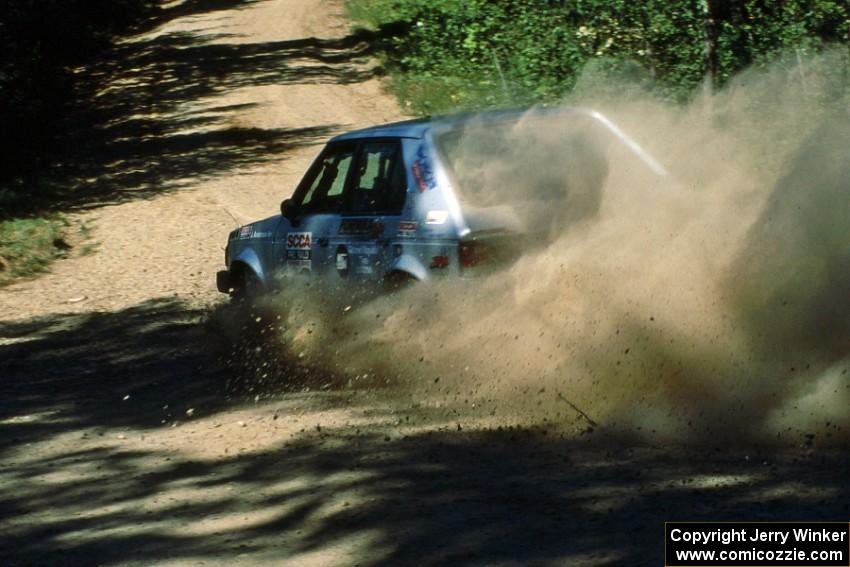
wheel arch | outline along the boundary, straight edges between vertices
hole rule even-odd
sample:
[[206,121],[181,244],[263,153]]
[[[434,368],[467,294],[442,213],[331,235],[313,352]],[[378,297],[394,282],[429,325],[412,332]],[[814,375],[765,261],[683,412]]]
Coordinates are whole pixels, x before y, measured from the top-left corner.
[[391,277],[401,277],[406,276],[418,281],[423,281],[428,279],[428,272],[418,258],[408,254],[404,254],[395,260],[390,267],[385,276],[385,280],[392,274],[396,274]]
[[259,258],[254,250],[247,248],[239,252],[231,261],[229,269],[232,274],[237,274],[244,275],[248,269],[263,285],[267,285],[266,276]]

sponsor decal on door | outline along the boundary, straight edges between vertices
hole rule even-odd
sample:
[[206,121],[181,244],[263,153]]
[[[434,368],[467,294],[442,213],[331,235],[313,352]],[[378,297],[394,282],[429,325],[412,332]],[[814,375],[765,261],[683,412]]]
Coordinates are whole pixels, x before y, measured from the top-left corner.
[[287,269],[298,271],[312,271],[311,253],[312,233],[308,232],[289,232],[286,238],[286,263]]
[[287,250],[308,250],[311,248],[312,238],[312,232],[291,232],[287,234],[287,240],[286,244]]

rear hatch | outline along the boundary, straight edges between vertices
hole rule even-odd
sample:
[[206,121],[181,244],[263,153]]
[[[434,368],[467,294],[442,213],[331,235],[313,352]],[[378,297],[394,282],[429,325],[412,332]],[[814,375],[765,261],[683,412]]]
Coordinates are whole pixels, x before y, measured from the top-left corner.
[[607,169],[607,160],[594,127],[585,115],[573,112],[555,113],[532,110],[525,112],[488,113],[435,125],[432,131],[436,147],[458,201],[466,227],[459,252],[462,267],[497,266],[512,262],[525,252],[549,243],[575,222],[595,215],[598,210]]

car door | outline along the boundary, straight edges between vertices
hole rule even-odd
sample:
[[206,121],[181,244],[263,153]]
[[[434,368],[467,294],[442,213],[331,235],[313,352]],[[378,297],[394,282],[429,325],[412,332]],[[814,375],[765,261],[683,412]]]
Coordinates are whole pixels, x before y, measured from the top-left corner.
[[355,165],[345,194],[338,234],[331,239],[336,270],[340,277],[352,281],[381,281],[392,259],[391,239],[398,229],[399,217],[406,196],[407,184],[400,139],[365,139],[358,144]]
[[339,233],[341,212],[345,188],[352,171],[356,146],[355,142],[339,142],[329,144],[316,160],[308,171],[292,198],[295,212],[290,219],[284,219],[276,242],[275,253],[279,262],[286,271],[299,273],[308,272],[321,276],[334,268],[335,257],[330,244],[333,237]]

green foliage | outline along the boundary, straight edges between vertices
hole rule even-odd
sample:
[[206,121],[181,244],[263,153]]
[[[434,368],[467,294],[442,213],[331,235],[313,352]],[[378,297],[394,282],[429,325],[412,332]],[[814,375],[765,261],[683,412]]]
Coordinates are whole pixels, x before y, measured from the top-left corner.
[[52,217],[39,219],[14,219],[0,222],[0,286],[7,284],[15,278],[29,276],[45,271],[52,261],[66,254],[67,246],[61,236],[66,224],[61,218]]
[[412,111],[422,114],[488,107],[557,101],[571,90],[587,65],[615,77],[628,76],[667,100],[684,101],[704,82],[707,70],[706,38],[715,33],[716,86],[721,86],[740,70],[752,64],[761,65],[790,50],[815,51],[832,42],[850,42],[850,10],[844,0],[786,0],[782,2],[708,0],[516,0],[348,0],[350,16],[374,28],[403,23],[407,32],[390,39],[385,48],[385,63],[393,73],[393,88]]

